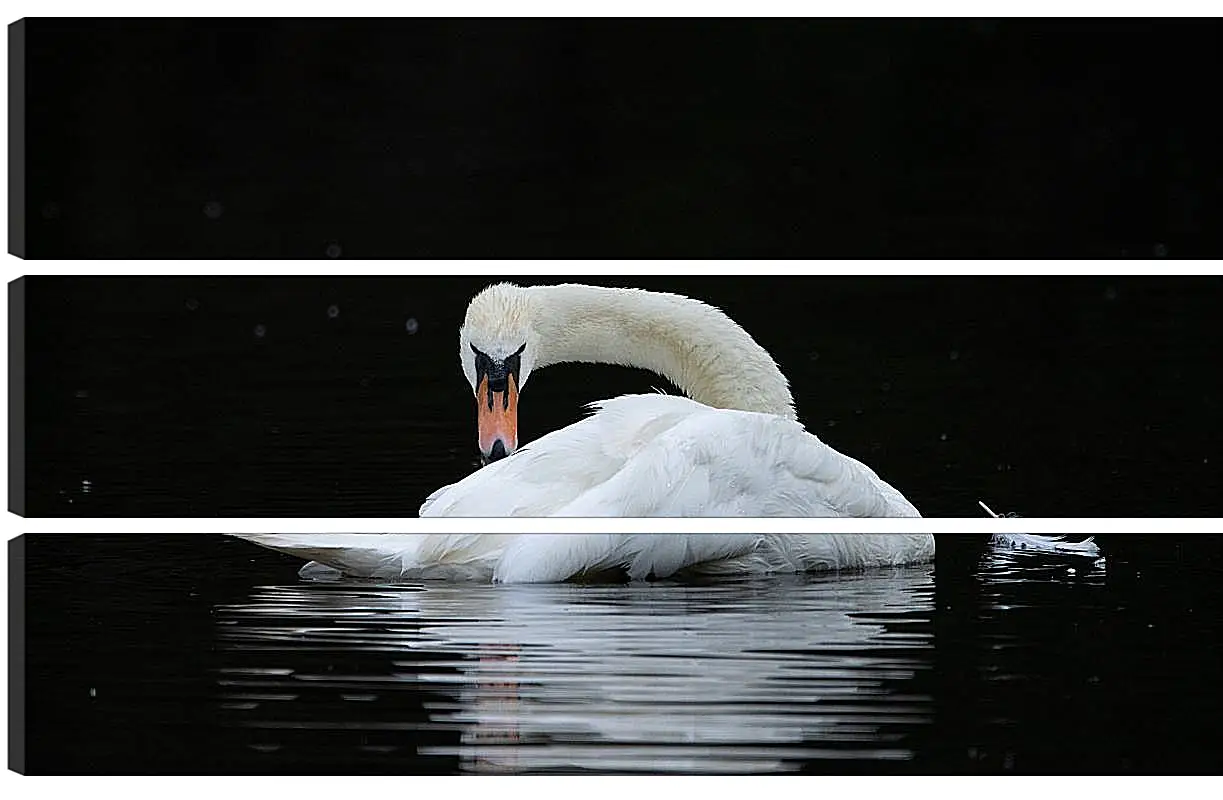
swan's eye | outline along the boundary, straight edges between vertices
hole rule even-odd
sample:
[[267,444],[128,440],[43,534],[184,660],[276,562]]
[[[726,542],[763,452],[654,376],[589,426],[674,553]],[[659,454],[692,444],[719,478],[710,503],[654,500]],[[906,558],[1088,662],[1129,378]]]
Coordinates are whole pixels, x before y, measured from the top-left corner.
[[521,356],[526,347],[525,342],[517,351],[506,358],[505,361],[506,371],[510,374],[514,376],[516,383],[519,379],[521,364]]
[[486,377],[488,381],[488,391],[493,392],[506,392],[508,377],[512,375],[518,385],[521,366],[521,356],[527,345],[522,345],[519,349],[502,361],[494,359],[473,345],[469,344],[475,356],[476,383],[477,387]]
[[476,379],[477,384],[481,381],[483,377],[489,375],[493,370],[493,360],[486,354],[478,349],[473,345],[470,346],[474,354],[475,362]]

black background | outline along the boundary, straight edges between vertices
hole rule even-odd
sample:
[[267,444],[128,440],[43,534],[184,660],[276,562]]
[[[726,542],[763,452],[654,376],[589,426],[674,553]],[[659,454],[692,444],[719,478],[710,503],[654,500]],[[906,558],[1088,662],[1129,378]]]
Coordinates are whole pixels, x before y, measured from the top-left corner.
[[[1213,727],[1220,709],[1219,576],[1222,537],[1153,533],[1147,536],[1099,535],[1108,560],[1106,591],[1066,591],[1064,575],[1033,573],[1020,580],[983,585],[976,575],[985,537],[939,536],[933,614],[895,620],[900,629],[936,637],[933,668],[907,682],[910,691],[931,697],[939,711],[917,739],[902,743],[917,753],[914,762],[813,762],[807,771],[868,772],[1091,774],[1215,774],[1218,762]],[[246,603],[256,586],[295,584],[300,561],[226,537],[208,534],[39,534],[10,545],[11,586],[25,588],[14,608],[25,615],[26,712],[27,772],[42,774],[216,774],[284,770],[293,775],[457,770],[456,759],[356,758],[351,742],[360,732],[307,728],[293,738],[296,746],[272,760],[245,746],[260,732],[225,729],[219,705],[218,668],[250,663],[256,655],[219,652],[216,604]],[[385,655],[333,646],[313,655],[311,667],[344,675],[386,670]],[[428,687],[387,695],[377,709],[404,723],[440,712],[420,707]],[[456,746],[458,733],[443,730],[420,742]],[[1000,614],[1007,602],[1032,604]],[[418,625],[422,620],[403,619],[385,625]]]
[[26,36],[27,255],[40,258],[795,257],[1215,257],[1219,256],[1217,128],[1212,77],[1218,73],[1219,27],[1215,20],[33,20],[17,31]]
[[[26,278],[27,512],[33,516],[411,516],[430,492],[469,473],[477,462],[472,394],[457,364],[457,332],[469,297],[499,276],[372,278]],[[980,516],[977,500],[1025,516],[1223,516],[1220,487],[1220,302],[1223,279],[1208,278],[753,277],[586,277],[587,282],[675,291],[719,305],[774,355],[792,385],[801,421],[824,441],[871,466],[928,516]],[[534,373],[523,392],[519,425],[523,443],[581,418],[584,403],[667,385],[653,374],[613,366],[561,365]],[[561,282],[564,278],[527,278],[521,284]]]

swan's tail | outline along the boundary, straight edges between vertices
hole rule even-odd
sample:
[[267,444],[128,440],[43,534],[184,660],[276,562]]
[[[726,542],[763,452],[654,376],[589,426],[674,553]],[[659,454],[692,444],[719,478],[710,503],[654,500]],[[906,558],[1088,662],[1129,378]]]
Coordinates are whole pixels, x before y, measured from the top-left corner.
[[[1094,541],[1094,536],[1081,541],[1068,541],[1065,535],[1054,536],[1017,533],[994,533],[991,538],[991,543],[997,546],[1007,547],[1011,549],[1028,551],[1036,553],[1052,553],[1096,558],[1100,556],[1100,548]],[[991,510],[984,502],[978,501],[979,505],[993,518],[1003,518]],[[1012,517],[1018,515],[1005,515]]]
[[234,533],[229,535],[246,540],[272,550],[285,553],[350,574],[374,577],[388,576],[402,572],[402,565],[392,544],[382,534],[326,534]]
[[317,578],[329,575],[320,565],[353,577],[396,580],[404,578],[439,578],[453,580],[484,580],[491,577],[493,566],[511,537],[507,535],[351,533],[265,534],[235,533],[231,535],[276,551],[293,555],[311,562],[302,571],[303,577]]

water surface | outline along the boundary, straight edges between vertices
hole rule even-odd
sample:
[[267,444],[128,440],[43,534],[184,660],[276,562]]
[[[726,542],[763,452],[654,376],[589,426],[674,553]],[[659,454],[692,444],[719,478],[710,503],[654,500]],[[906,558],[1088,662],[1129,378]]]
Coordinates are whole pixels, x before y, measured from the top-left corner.
[[1218,570],[1172,552],[1151,562],[1071,560],[942,545],[939,563],[920,567],[705,583],[526,586],[301,581],[294,560],[218,536],[42,537],[29,542],[29,767],[35,772],[344,773],[561,772],[732,773],[1198,772],[1215,770],[1213,748],[1200,732],[1219,711]]

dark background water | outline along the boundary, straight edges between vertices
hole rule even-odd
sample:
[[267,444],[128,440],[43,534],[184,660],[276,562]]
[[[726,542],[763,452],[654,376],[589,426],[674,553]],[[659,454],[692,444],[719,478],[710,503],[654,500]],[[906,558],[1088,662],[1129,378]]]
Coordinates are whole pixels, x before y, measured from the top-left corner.
[[1222,705],[1219,638],[1220,537],[1100,535],[1108,565],[991,552],[981,537],[940,537],[937,564],[908,569],[705,584],[662,583],[615,586],[533,586],[317,584],[296,579],[297,560],[218,535],[40,534],[10,546],[10,562],[24,577],[27,771],[33,773],[387,773],[566,770],[678,772],[945,773],[1210,774],[1218,771],[1214,730]]
[[[504,276],[403,278],[26,278],[26,512],[35,516],[412,516],[428,493],[469,473],[477,462],[471,394],[457,360],[457,331],[470,296]],[[585,280],[680,292],[721,306],[771,352],[791,381],[802,422],[831,445],[873,467],[929,516],[976,516],[978,498],[996,509],[1031,516],[1220,516],[1220,400],[1221,278],[752,277],[610,277]],[[584,403],[666,384],[652,374],[611,366],[561,365],[534,373],[522,397],[520,429],[524,442],[579,419]]]
[[26,255],[41,258],[445,258],[1202,257],[1220,256],[1217,116],[1207,98],[1220,44],[1218,20],[129,20],[31,19],[14,31],[25,42]]

